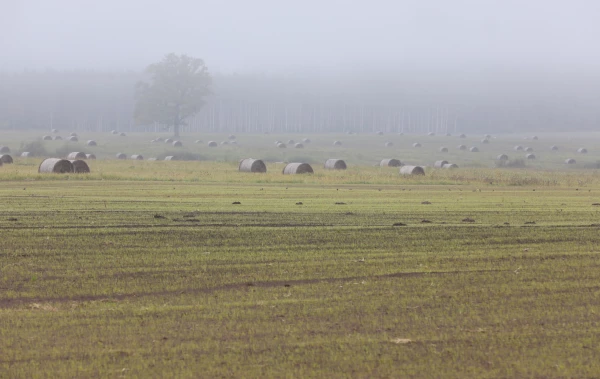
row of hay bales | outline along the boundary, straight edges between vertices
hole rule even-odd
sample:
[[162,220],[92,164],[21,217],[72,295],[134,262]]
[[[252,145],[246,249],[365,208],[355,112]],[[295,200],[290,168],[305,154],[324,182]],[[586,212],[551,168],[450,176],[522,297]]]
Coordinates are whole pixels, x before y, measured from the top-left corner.
[[38,173],[89,173],[90,169],[86,162],[82,160],[72,160],[57,158],[48,158],[42,161],[38,169]]
[[445,160],[439,160],[435,162],[434,163],[434,168],[445,169],[453,169],[458,168],[458,165],[451,163]]
[[[238,168],[240,172],[263,173],[267,173],[267,168],[264,162],[259,159],[248,158],[240,160]],[[301,162],[287,163],[282,172],[283,174],[288,175],[297,174],[314,173],[312,166],[310,164]],[[330,170],[344,170],[348,168],[344,160],[338,159],[329,159],[324,163],[324,168]],[[425,173],[423,168],[419,166],[402,166],[400,169],[400,174],[407,175],[424,175]],[[380,165],[383,167],[399,167],[401,164],[399,160],[395,159],[386,159],[381,161]]]

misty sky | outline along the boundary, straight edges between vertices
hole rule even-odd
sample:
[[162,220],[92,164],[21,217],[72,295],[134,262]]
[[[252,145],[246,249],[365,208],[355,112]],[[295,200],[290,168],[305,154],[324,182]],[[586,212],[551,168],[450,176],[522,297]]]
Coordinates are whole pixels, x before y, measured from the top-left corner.
[[599,72],[600,68],[600,49],[596,40],[600,33],[600,0],[360,0],[201,0],[193,1],[171,0],[0,0],[0,70],[46,69],[125,69],[140,70],[169,52],[182,53],[203,58],[212,72],[296,72],[300,71],[341,72],[384,70],[515,70],[553,72]]

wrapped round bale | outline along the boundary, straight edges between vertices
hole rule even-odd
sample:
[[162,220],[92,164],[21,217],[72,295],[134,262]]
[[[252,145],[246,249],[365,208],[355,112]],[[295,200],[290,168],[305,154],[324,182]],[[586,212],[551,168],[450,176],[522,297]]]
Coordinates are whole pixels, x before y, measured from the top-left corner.
[[296,142],[292,139],[288,140],[287,144],[290,145],[294,145],[295,143]]
[[458,168],[458,165],[451,163],[447,163],[449,164],[445,164],[441,167],[444,169],[454,169]]
[[74,169],[73,164],[68,160],[56,158],[49,158],[42,161],[38,169],[38,173],[73,173]]
[[62,137],[57,135],[57,136],[54,137],[53,140],[63,140],[63,138]]
[[72,136],[68,138],[69,141],[74,142],[78,142],[78,138],[74,136]]
[[127,155],[124,153],[117,153],[116,156],[117,159],[123,159],[121,160],[127,159]]
[[381,131],[376,131],[376,134],[378,135],[382,135],[385,134]]
[[183,146],[181,141],[177,140],[175,141],[173,141],[172,146],[175,147],[181,147]]
[[217,142],[213,141],[209,141],[207,145],[209,146],[207,147],[216,147],[218,146]]
[[0,161],[5,164],[11,164],[13,163],[13,159],[11,155],[5,154],[1,155],[0,156]]
[[422,145],[420,143],[416,142],[417,143],[413,143],[413,147],[418,148],[422,147]]
[[154,140],[158,142],[163,142],[163,138],[162,137],[158,137]]
[[530,153],[534,151],[535,150],[531,147],[527,147],[523,150],[526,152]]
[[227,141],[223,141],[219,144],[223,145],[227,145],[230,143]]
[[239,166],[238,168],[240,172],[265,173],[266,173],[267,169],[265,164],[262,160],[256,159],[248,158],[240,160]]
[[228,137],[228,139],[233,140],[237,139],[236,138],[236,136],[232,134],[231,133]]
[[536,157],[534,154],[526,154],[525,158],[529,160],[533,160],[537,158]]
[[144,159],[142,155],[138,154],[134,154],[136,155],[131,155],[130,159],[131,158],[133,160],[142,160]]
[[428,136],[432,137],[430,136],[435,136],[435,133],[434,132],[430,132],[429,131]]
[[400,167],[399,172],[402,175],[425,175],[424,169],[422,167],[418,166],[404,166]]
[[0,153],[5,154],[10,153],[11,151],[9,147],[5,146],[0,146]]
[[385,147],[393,147],[393,143],[390,141],[386,142],[385,143]]
[[519,145],[518,145],[514,147],[514,150],[517,151],[523,151],[523,147]]
[[441,168],[445,165],[449,163],[448,161],[444,160],[439,160],[434,163],[434,168]]
[[570,159],[566,159],[565,162],[567,164],[576,164],[576,160],[575,159],[569,158]]
[[307,144],[312,142],[311,141],[309,138],[305,138],[301,141],[305,143]]
[[324,167],[325,169],[334,170],[344,170],[347,168],[346,164],[343,160],[339,159],[329,159],[325,162]]
[[472,152],[479,152],[479,149],[476,147],[474,146],[470,148],[469,151]]
[[466,150],[467,148],[467,146],[465,145],[461,145],[463,144],[459,145],[456,147],[460,150]]
[[401,165],[401,161],[397,159],[384,159],[380,162],[379,166],[384,167],[400,167]]
[[70,136],[74,136],[76,137],[79,135],[77,133],[73,132],[72,133],[71,131]]
[[196,140],[195,142],[196,144],[200,144],[204,142],[201,140]]
[[509,159],[508,155],[504,154],[501,154],[497,156],[496,160],[501,161],[507,161]]
[[86,143],[87,146],[97,146],[97,142],[94,140],[88,140]]
[[172,144],[173,142],[173,140],[169,138],[168,138],[164,140],[164,143],[168,144]]
[[279,142],[276,146],[279,148],[287,148],[286,144],[280,142],[280,144]]
[[126,136],[126,133],[125,132],[122,132],[118,134],[123,137],[124,136]]
[[96,158],[95,154],[93,154],[89,153],[91,154],[86,154],[86,159],[95,160]]
[[112,129],[111,134],[115,135],[119,134],[118,131],[114,130],[113,131]]
[[550,147],[551,151],[557,151],[559,150],[558,146],[554,145]]
[[166,156],[164,160],[167,161],[172,161],[176,160],[176,157],[174,156]]
[[42,140],[48,141],[46,140],[52,140],[52,136],[48,135],[44,135],[42,138]]
[[489,140],[486,138],[485,138],[481,140],[481,143],[485,144],[489,144]]
[[577,151],[577,153],[584,154],[585,154],[589,151],[587,149],[582,147],[583,148],[579,148]]
[[340,146],[342,145],[341,141],[335,140],[337,141],[334,141],[333,145],[336,146]]
[[463,138],[463,139],[467,137],[466,134],[461,134],[460,133],[459,138]]
[[56,134],[57,133],[59,132],[58,129],[52,129],[51,132]]
[[446,153],[448,152],[448,148],[446,147],[440,147],[439,152]]
[[489,140],[490,139],[493,137],[489,134],[486,134],[484,137],[484,138]]
[[23,157],[31,157],[33,156],[31,152],[22,152],[20,156]]
[[67,159],[69,160],[86,159],[87,155],[83,152],[72,152],[67,155]]
[[288,175],[295,174],[299,174],[314,173],[314,172],[311,166],[307,163],[288,163],[284,168],[282,172],[284,174]]
[[90,173],[90,169],[86,162],[82,160],[70,160],[73,166],[75,174],[76,173]]
[[300,149],[304,148],[304,145],[301,143],[296,143],[294,146],[294,148]]

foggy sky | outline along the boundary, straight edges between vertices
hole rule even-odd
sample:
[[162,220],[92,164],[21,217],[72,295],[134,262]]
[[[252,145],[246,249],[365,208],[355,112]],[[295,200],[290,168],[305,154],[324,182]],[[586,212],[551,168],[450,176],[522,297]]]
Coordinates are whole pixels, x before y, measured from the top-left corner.
[[332,72],[419,70],[462,71],[516,70],[542,72],[586,72],[597,74],[600,69],[600,52],[596,40],[600,33],[600,0],[333,0],[102,0],[0,0],[0,70],[61,69],[140,70],[170,52],[183,53],[204,59],[212,72],[252,72],[287,73],[307,71]]

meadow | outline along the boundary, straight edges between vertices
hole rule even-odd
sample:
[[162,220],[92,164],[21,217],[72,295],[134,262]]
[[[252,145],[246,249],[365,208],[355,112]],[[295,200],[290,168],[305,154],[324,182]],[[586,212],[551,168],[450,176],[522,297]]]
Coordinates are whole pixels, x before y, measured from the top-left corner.
[[[298,136],[238,136],[239,145],[211,149],[192,143],[196,139],[223,141],[227,136],[192,136],[185,140],[183,150],[201,161],[120,161],[113,158],[118,150],[147,157],[168,154],[173,148],[151,143],[146,135],[112,136],[99,134],[97,150],[60,141],[43,142],[47,153],[63,150],[94,152],[100,159],[89,162],[91,174],[37,174],[38,158],[18,158],[0,168],[0,234],[0,377],[304,377],[591,378],[600,376],[600,260],[600,174],[593,167],[599,157],[593,146],[596,136],[542,136],[536,141],[523,141],[523,136],[497,137],[478,154],[451,150],[446,159],[462,166],[456,170],[426,169],[426,176],[401,177],[397,168],[373,167],[378,159],[395,157],[407,162],[430,165],[438,158],[437,148],[444,142],[450,148],[462,142],[456,137],[420,136],[424,148],[411,148],[415,136],[310,136],[313,142],[304,149],[277,150],[271,140]],[[539,158],[522,168],[494,168],[494,157],[515,144],[535,145]],[[282,176],[283,161],[292,161],[297,155],[314,165],[315,175]],[[237,159],[250,156],[267,160],[268,174],[238,173]],[[347,171],[325,171],[318,163],[334,155],[350,163]],[[0,142],[15,151],[36,138],[7,133]],[[394,138],[394,149],[384,149],[379,142]],[[578,159],[577,166],[560,164],[570,155]],[[585,144],[590,152],[584,156],[572,152]],[[341,150],[329,145],[335,138],[345,142]],[[561,150],[553,152],[542,147],[560,143]]]

